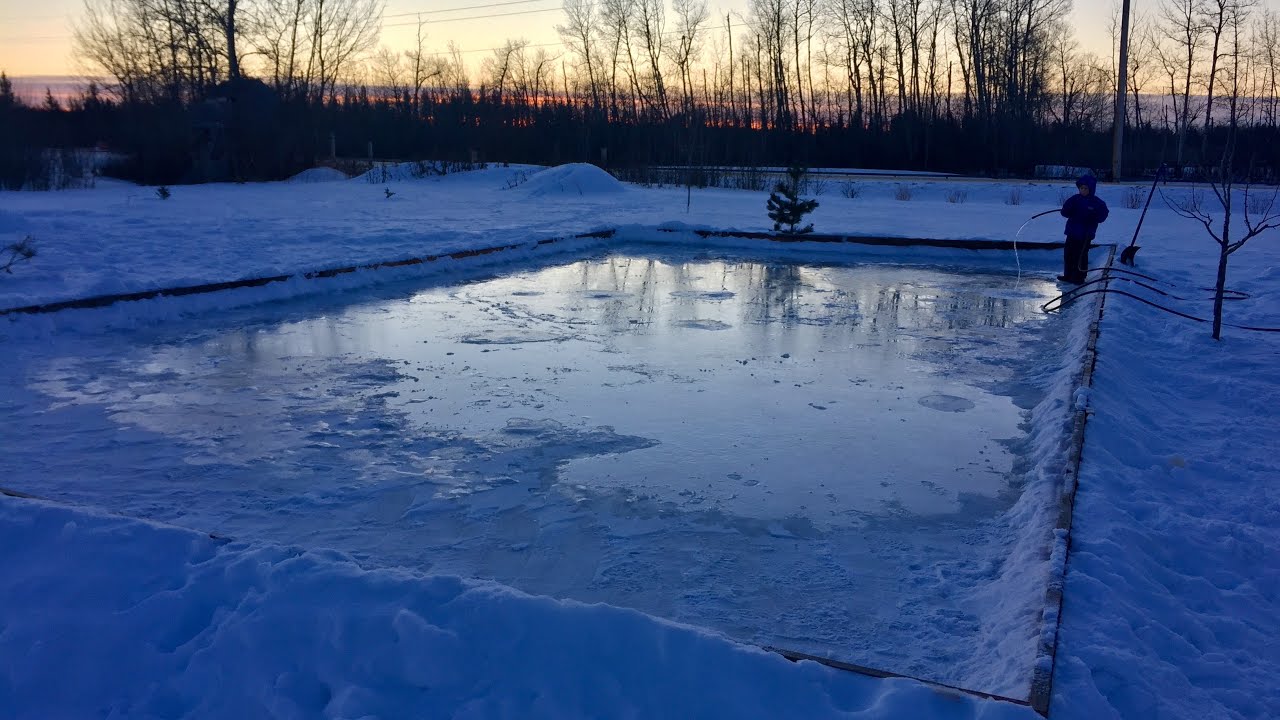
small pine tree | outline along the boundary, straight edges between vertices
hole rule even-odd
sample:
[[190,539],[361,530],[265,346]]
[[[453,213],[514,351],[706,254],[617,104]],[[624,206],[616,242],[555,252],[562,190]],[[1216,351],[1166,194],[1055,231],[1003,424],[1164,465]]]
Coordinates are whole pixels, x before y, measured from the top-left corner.
[[774,221],[774,230],[787,235],[798,235],[812,232],[813,228],[812,222],[801,228],[796,227],[803,221],[803,217],[818,207],[818,202],[811,199],[800,199],[800,188],[807,170],[799,166],[793,166],[787,170],[787,180],[778,182],[767,203],[768,217]]
[[11,82],[3,71],[0,71],[0,109],[16,106],[18,102]]
[[156,190],[156,194],[159,199],[166,200],[171,196],[171,192],[167,186],[161,186]]

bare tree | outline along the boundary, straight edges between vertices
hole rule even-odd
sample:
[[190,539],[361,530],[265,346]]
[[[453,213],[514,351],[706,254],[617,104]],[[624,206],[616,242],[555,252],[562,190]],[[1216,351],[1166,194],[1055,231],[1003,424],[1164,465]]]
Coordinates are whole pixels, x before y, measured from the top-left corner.
[[439,74],[441,78],[440,86],[455,94],[470,96],[471,86],[461,49],[451,40],[448,44],[447,56],[445,60],[440,63]]
[[677,32],[680,36],[672,54],[672,59],[677,68],[681,81],[681,111],[687,115],[694,110],[694,92],[691,67],[701,49],[701,32],[703,24],[707,22],[710,16],[706,0],[673,0],[673,9],[676,15]]
[[303,77],[302,68],[306,50],[308,34],[304,27],[308,0],[261,0],[250,7],[247,42],[264,65],[263,70],[270,79],[270,83],[279,94],[287,99],[306,96],[308,92],[308,78]]
[[1269,9],[1260,14],[1255,23],[1255,34],[1254,43],[1259,70],[1257,74],[1260,89],[1256,94],[1261,96],[1264,103],[1263,115],[1269,127],[1276,128],[1280,123],[1280,115],[1277,111],[1280,104],[1280,15]]
[[1200,0],[1169,0],[1162,13],[1162,29],[1169,46],[1158,45],[1161,64],[1169,81],[1170,96],[1172,101],[1177,145],[1176,158],[1180,168],[1185,163],[1184,153],[1187,134],[1198,112],[1193,110],[1192,91],[1197,63],[1203,48],[1205,29],[1200,19],[1202,5]]
[[121,98],[131,102],[184,102],[201,97],[212,87],[227,77],[226,26],[208,12],[208,7],[197,0],[86,0],[84,17],[74,28],[75,54],[89,65],[91,71],[106,73],[114,78]]
[[384,47],[378,50],[371,59],[374,73],[375,86],[381,90],[375,91],[385,99],[399,104],[404,100],[406,93],[405,70],[401,62],[402,58],[401,54]]
[[1055,42],[1053,52],[1054,65],[1059,74],[1060,92],[1054,113],[1057,119],[1065,127],[1090,128],[1098,127],[1110,104],[1108,99],[1113,91],[1112,75],[1100,59],[1090,54],[1080,53],[1076,42],[1064,33],[1059,41]]
[[339,80],[350,68],[356,58],[375,45],[380,28],[384,0],[310,0],[310,53],[308,59],[309,76],[314,77],[318,86],[316,99],[333,97]]
[[415,37],[415,43],[412,49],[404,52],[404,56],[408,66],[409,80],[412,90],[413,113],[421,113],[423,105],[423,89],[427,81],[441,76],[444,71],[443,67],[444,63],[434,55],[427,52],[425,46],[425,24],[420,15],[417,21]]
[[487,89],[490,99],[494,102],[501,104],[505,99],[505,93],[508,85],[513,83],[517,66],[522,60],[523,53],[529,42],[523,38],[518,40],[508,40],[500,47],[493,49],[490,56],[484,59],[481,65],[482,88]]
[[1213,108],[1220,63],[1224,55],[1224,34],[1231,28],[1242,24],[1252,4],[1249,0],[1205,0],[1201,10],[1203,16],[1202,21],[1209,37],[1209,67],[1206,74],[1205,131],[1202,141],[1202,153],[1207,150],[1209,130],[1213,122]]
[[1082,79],[1076,71],[1077,60],[1079,53],[1079,43],[1069,35],[1063,34],[1053,46],[1053,60],[1059,74],[1060,92],[1058,100],[1057,120],[1065,127],[1069,127],[1073,124],[1074,112],[1081,101],[1084,90]]
[[634,6],[633,0],[601,0],[600,20],[602,41],[604,45],[605,61],[608,65],[607,89],[609,95],[610,117],[615,121],[620,118],[619,94],[621,89],[618,82],[620,70],[626,71],[623,63],[624,47],[630,47],[628,38],[632,10]]
[[223,42],[221,48],[227,64],[227,77],[231,80],[239,80],[241,73],[237,45],[237,38],[239,34],[237,19],[239,4],[239,0],[201,0],[200,5],[203,11],[217,28],[221,31]]
[[282,96],[317,101],[334,97],[340,79],[353,72],[360,56],[374,47],[380,30],[383,0],[259,0],[250,8],[246,41],[263,63],[273,85]]
[[526,118],[540,105],[545,96],[553,94],[553,79],[554,63],[560,56],[553,57],[543,48],[538,48],[530,54],[525,47],[521,47],[513,57],[512,85],[514,90],[514,99],[521,111],[526,114]]
[[566,22],[555,27],[563,42],[582,59],[586,72],[588,89],[593,109],[601,107],[600,84],[598,74],[601,70],[597,47],[598,27],[601,23],[596,3],[591,0],[565,0],[563,6]]
[[1212,337],[1216,340],[1221,338],[1222,314],[1229,257],[1240,249],[1251,239],[1270,229],[1280,227],[1280,209],[1276,205],[1278,188],[1271,191],[1269,196],[1251,197],[1252,187],[1247,174],[1242,196],[1244,231],[1238,238],[1232,239],[1232,220],[1237,180],[1235,162],[1236,141],[1239,127],[1243,82],[1239,24],[1235,24],[1230,51],[1225,55],[1228,89],[1226,98],[1228,117],[1226,146],[1209,181],[1209,185],[1222,212],[1221,223],[1217,222],[1204,202],[1203,195],[1194,190],[1184,199],[1172,201],[1166,197],[1166,201],[1175,212],[1184,217],[1199,222],[1218,245],[1219,253],[1215,289],[1212,329]]
[[[787,69],[789,64],[786,57],[787,45],[785,41],[790,29],[790,15],[787,0],[751,0],[751,24],[757,31],[755,38],[757,58],[756,65],[762,110],[768,108],[772,126],[781,129],[791,129],[794,125],[794,116],[791,109],[791,95]],[[767,97],[765,90],[767,86],[769,91]]]
[[640,39],[646,62],[645,79],[652,90],[650,108],[659,118],[664,120],[669,117],[669,108],[666,88],[662,70],[662,64],[665,45],[663,40],[666,24],[664,0],[636,0],[633,32]]
[[1157,68],[1155,58],[1157,51],[1157,42],[1152,25],[1146,16],[1138,16],[1133,22],[1128,59],[1129,70],[1128,89],[1132,96],[1131,106],[1134,127],[1141,127],[1143,123],[1143,113],[1142,100],[1143,88],[1148,87]]
[[833,0],[827,7],[828,17],[835,27],[834,42],[841,69],[846,81],[846,101],[850,125],[861,128],[865,120],[864,99],[864,77],[869,76],[869,66],[864,65],[870,59],[863,46],[864,28],[867,23],[875,25],[875,14],[872,0]]

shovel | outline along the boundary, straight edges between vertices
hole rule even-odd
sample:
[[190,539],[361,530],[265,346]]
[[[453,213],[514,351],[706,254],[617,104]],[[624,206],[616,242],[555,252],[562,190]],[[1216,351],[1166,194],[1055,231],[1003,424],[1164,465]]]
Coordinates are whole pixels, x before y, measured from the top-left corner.
[[1120,262],[1125,265],[1131,266],[1135,266],[1135,256],[1140,247],[1136,245],[1136,240],[1157,186],[1168,167],[1163,163],[1157,170],[1147,199],[1138,223],[1135,229],[1130,245],[1122,250],[1120,257]]

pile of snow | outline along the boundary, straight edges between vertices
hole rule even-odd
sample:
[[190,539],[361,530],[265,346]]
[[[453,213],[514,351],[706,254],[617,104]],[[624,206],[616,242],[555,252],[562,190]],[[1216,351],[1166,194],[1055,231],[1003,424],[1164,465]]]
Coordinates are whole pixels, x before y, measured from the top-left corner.
[[586,163],[572,163],[547,169],[533,175],[517,189],[534,197],[603,195],[626,192],[625,186],[611,175],[594,165]]
[[344,181],[349,178],[346,174],[334,168],[326,167],[318,167],[305,170],[289,178],[287,182],[296,183],[315,183]]

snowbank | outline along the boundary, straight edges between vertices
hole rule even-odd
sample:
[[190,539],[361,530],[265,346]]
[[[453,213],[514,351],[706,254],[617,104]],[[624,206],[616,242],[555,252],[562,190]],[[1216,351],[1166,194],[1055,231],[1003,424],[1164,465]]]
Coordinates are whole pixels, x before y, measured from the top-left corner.
[[[1107,299],[1100,337],[1068,565],[1052,718],[1070,720],[1165,718],[1169,720],[1280,718],[1280,561],[1280,495],[1276,494],[1280,463],[1274,449],[1280,426],[1275,403],[1280,394],[1280,334],[1225,329],[1222,342],[1211,341],[1209,325],[1171,316],[1121,296]],[[1211,284],[1216,267],[1215,245],[1193,221],[1182,220],[1144,232],[1137,270],[1177,284],[1183,297],[1206,297],[1192,289]],[[1254,296],[1226,307],[1227,323],[1280,327],[1280,246],[1275,235],[1256,239],[1230,258],[1229,286]],[[1212,302],[1167,302],[1185,311],[1208,317]]]
[[580,196],[607,195],[623,193],[627,188],[612,176],[595,165],[584,163],[573,163],[547,169],[535,174],[516,189],[521,193],[533,197]]
[[346,174],[334,168],[324,167],[318,167],[305,170],[289,178],[286,182],[307,184],[314,183],[344,181],[349,178]]
[[71,717],[192,718],[276,717],[655,718],[932,718],[1008,720],[1037,718],[1028,708],[935,690],[907,680],[877,680],[741,646],[712,634],[622,609],[532,597],[497,585],[395,571],[366,571],[339,554],[231,542],[184,530],[27,500],[0,497],[0,608],[0,705],[19,718]]

